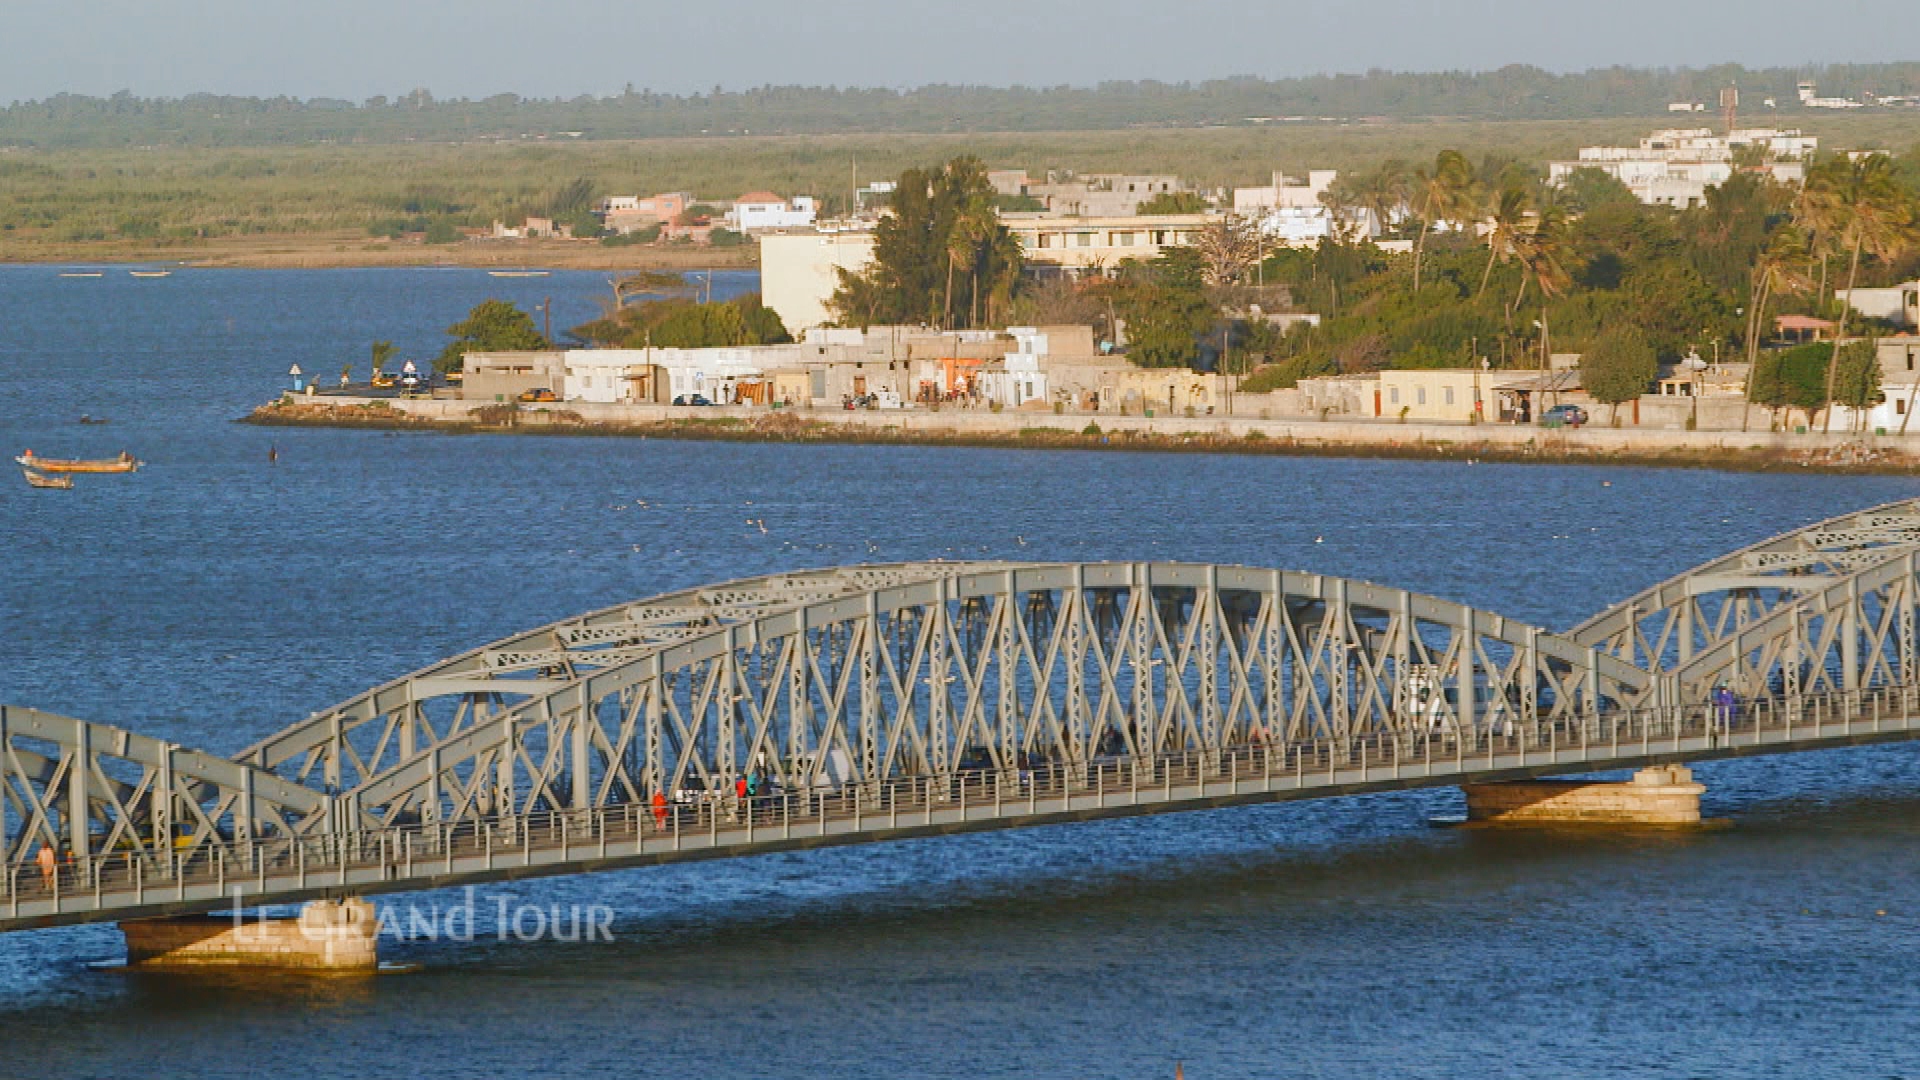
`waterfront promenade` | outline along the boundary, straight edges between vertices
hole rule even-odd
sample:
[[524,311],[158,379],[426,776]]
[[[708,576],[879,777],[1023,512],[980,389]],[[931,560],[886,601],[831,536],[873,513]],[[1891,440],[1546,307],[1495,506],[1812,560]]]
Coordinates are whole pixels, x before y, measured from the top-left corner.
[[504,420],[497,404],[456,400],[289,395],[253,413],[255,422],[328,426],[380,425],[515,430],[531,433],[570,432],[767,440],[987,444],[1335,454],[1701,465],[1726,468],[1811,467],[1900,472],[1920,464],[1920,430],[1908,436],[1809,432],[1669,430],[1594,424],[1575,429],[1525,425],[1276,418],[1251,415],[1137,416],[1098,412],[1061,413],[973,408],[865,410],[560,402],[514,407]]

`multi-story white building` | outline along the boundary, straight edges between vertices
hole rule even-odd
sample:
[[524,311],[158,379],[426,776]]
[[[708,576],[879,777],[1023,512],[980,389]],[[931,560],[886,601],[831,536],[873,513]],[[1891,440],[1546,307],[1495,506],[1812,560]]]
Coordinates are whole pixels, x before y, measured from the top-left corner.
[[811,328],[825,325],[833,319],[827,304],[838,287],[838,270],[858,275],[865,272],[872,260],[875,235],[870,231],[846,230],[842,231],[813,231],[765,234],[760,237],[762,302],[780,316],[789,333],[799,337]]
[[1595,169],[1622,181],[1644,204],[1686,207],[1704,202],[1706,190],[1725,182],[1734,173],[1734,151],[1751,146],[1762,149],[1764,160],[1754,167],[1782,183],[1796,183],[1804,179],[1806,162],[1817,150],[1818,138],[1797,130],[1738,129],[1721,136],[1706,128],[1659,130],[1640,140],[1638,146],[1597,146],[1580,148],[1577,160],[1549,163],[1549,182],[1558,185],[1580,169]]

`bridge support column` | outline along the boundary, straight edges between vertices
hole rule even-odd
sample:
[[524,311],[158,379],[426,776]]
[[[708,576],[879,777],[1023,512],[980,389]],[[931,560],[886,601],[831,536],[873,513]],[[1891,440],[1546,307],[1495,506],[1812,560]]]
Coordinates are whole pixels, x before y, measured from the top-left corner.
[[1700,797],[1706,787],[1694,781],[1691,769],[1679,765],[1642,768],[1629,782],[1523,781],[1464,785],[1469,821],[1514,825],[1562,825],[1571,824],[1679,826],[1700,824]]
[[361,898],[341,901],[318,901],[305,905],[298,917],[255,920],[216,916],[198,916],[130,921],[119,924],[126,942],[129,965],[146,969],[190,971],[214,968],[276,969],[329,974],[372,973],[377,967],[378,921],[373,906]]

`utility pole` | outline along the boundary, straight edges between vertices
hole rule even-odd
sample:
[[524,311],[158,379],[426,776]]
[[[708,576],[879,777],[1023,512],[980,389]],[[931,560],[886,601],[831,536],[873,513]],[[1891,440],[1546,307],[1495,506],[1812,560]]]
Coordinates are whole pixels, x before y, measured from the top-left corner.
[[551,332],[551,305],[554,299],[549,295],[541,306],[544,318],[544,336],[550,345],[553,339]]

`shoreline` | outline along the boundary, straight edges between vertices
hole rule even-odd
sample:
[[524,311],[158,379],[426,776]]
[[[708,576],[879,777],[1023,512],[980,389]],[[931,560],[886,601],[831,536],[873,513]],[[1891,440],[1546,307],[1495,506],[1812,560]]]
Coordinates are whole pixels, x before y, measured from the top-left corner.
[[469,242],[432,246],[371,240],[365,236],[336,236],[300,234],[174,245],[110,244],[0,245],[0,265],[63,267],[157,264],[189,269],[268,269],[445,268],[616,271],[679,270],[749,270],[758,268],[757,246],[749,245],[733,248],[651,247],[643,245],[607,247],[591,241]]
[[[257,408],[239,422],[263,426],[346,428],[467,435],[576,436],[700,441],[1168,453],[1225,453],[1270,456],[1361,458],[1500,464],[1536,464],[1707,469],[1750,472],[1814,472],[1843,475],[1910,475],[1920,471],[1920,438],[1911,449],[1885,437],[1848,438],[1751,433],[1606,431],[1625,438],[1591,439],[1594,431],[1570,433],[1508,428],[1494,430],[1529,436],[1492,438],[1493,432],[1436,425],[1366,425],[1375,429],[1355,438],[1354,425],[1210,417],[1156,420],[1091,414],[919,413],[909,426],[900,414],[822,410],[689,410],[658,406],[526,408],[447,401],[397,402],[354,400],[320,403],[282,399]],[[1750,445],[1731,447],[1723,436],[1738,436]],[[608,408],[623,408],[633,415],[605,417]],[[1663,436],[1633,445],[1635,433]]]

